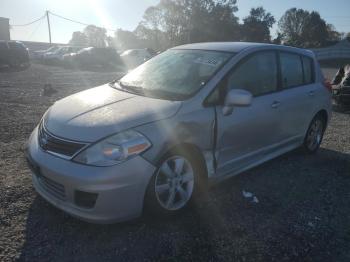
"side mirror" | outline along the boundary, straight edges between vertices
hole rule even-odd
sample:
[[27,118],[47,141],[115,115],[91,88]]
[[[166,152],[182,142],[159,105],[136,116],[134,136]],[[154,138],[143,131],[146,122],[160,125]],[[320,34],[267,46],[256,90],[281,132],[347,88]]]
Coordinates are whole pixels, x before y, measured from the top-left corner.
[[234,107],[237,106],[241,107],[246,106],[250,106],[252,102],[252,94],[248,91],[241,89],[232,89],[227,93],[224,104],[223,110],[223,114],[226,115],[232,114],[233,110]]

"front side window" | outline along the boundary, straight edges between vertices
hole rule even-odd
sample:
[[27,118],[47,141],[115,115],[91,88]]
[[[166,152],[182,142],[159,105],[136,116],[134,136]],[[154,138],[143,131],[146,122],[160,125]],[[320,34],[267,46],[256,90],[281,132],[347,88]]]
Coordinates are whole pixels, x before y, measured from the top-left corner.
[[146,62],[129,73],[117,82],[121,87],[133,91],[152,96],[175,100],[182,100],[191,96],[207,83],[220,67],[224,65],[234,54],[223,52],[199,50],[168,50]]
[[50,48],[45,51],[47,52],[53,52],[57,50],[59,48],[57,46],[54,46],[50,47]]
[[299,86],[303,85],[303,70],[300,56],[297,54],[285,53],[281,53],[280,56],[282,80],[282,86],[283,88],[287,88]]
[[53,54],[58,54],[58,55],[62,53],[64,49],[62,46],[61,48],[60,48],[53,52]]
[[245,60],[228,76],[226,84],[228,85],[226,90],[233,89],[244,89],[250,92],[255,96],[266,94],[277,90],[277,72],[276,53],[272,51],[266,52],[260,52],[252,56]]

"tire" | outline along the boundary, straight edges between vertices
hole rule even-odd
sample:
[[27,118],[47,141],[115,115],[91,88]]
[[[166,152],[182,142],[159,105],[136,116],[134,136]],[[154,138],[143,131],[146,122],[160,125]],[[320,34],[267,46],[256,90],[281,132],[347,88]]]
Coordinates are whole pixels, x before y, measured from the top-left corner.
[[323,116],[319,114],[314,117],[309,126],[306,135],[304,139],[303,147],[307,153],[308,153],[312,154],[317,152],[322,142],[323,137],[326,126],[326,122]]
[[21,67],[21,63],[20,59],[16,58],[18,57],[14,57],[10,59],[10,67],[15,69],[19,69]]
[[204,175],[206,175],[202,162],[189,151],[176,149],[167,154],[159,161],[157,169],[150,181],[147,188],[145,198],[145,211],[148,213],[163,216],[169,216],[179,213],[195,203],[201,191],[202,193],[206,187],[206,179],[204,179]]

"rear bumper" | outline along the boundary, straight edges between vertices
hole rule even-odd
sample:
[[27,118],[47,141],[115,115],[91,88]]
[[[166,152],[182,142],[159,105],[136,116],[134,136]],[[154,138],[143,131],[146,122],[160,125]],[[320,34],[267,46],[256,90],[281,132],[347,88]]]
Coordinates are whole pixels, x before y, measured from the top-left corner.
[[[71,161],[62,159],[44,152],[38,145],[37,134],[36,128],[29,139],[27,151],[27,158],[31,165],[33,184],[37,192],[49,202],[58,208],[74,216],[86,221],[96,223],[110,223],[128,220],[139,216],[142,212],[145,192],[151,177],[156,168],[143,158],[138,156],[119,165],[108,167],[95,167],[78,164]],[[82,192],[96,197],[91,207],[82,206],[77,200],[77,192]]]

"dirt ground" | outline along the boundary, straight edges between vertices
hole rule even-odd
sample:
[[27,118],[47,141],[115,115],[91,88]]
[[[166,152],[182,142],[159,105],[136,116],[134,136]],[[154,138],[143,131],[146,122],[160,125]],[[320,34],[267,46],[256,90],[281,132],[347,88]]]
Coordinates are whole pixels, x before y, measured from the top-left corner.
[[[172,219],[153,219],[141,218],[132,222],[110,225],[95,225],[82,222],[51,206],[36,194],[32,186],[30,174],[25,162],[23,151],[26,140],[46,109],[56,100],[78,91],[110,81],[116,77],[115,73],[72,72],[61,68],[33,65],[24,72],[0,72],[0,261],[153,261],[157,260],[170,261],[350,261],[350,113],[335,112],[319,152],[312,156],[296,150],[233,178],[213,188],[209,194],[209,199],[202,202],[198,207]],[[243,190],[251,192],[257,197],[259,203],[254,203],[241,195]],[[44,95],[43,84],[49,84],[57,92],[49,96]],[[335,70],[324,70],[331,77]]]

